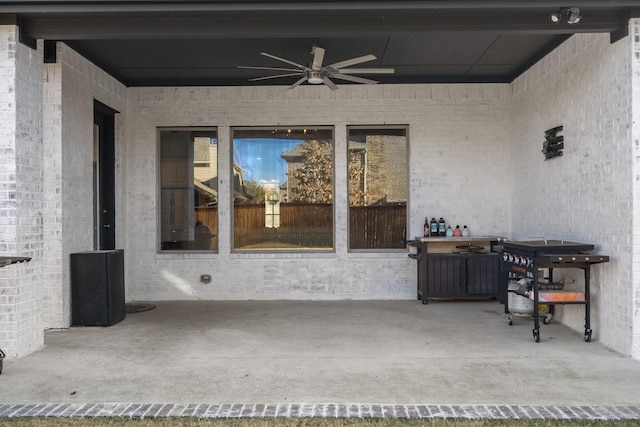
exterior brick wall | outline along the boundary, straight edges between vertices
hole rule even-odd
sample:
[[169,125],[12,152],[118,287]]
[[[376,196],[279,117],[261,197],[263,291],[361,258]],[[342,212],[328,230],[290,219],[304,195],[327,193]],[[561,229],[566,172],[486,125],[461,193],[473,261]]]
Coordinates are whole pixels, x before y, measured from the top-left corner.
[[43,159],[41,98],[42,92],[42,61],[41,50],[32,50],[17,42],[17,32],[14,26],[0,26],[0,74],[5,82],[0,93],[0,192],[0,254],[7,256],[24,256],[34,258],[31,262],[0,268],[0,346],[9,357],[23,356],[43,346],[42,302],[43,206]]
[[[346,129],[348,125],[408,124],[410,152],[409,236],[421,235],[424,216],[442,216],[452,223],[468,224],[474,234],[505,234],[509,231],[509,193],[502,190],[504,182],[494,171],[507,163],[509,142],[507,128],[511,92],[509,85],[407,85],[377,86],[345,85],[335,92],[323,87],[301,86],[290,92],[279,87],[191,88],[130,88],[130,113],[127,118],[130,143],[127,160],[127,234],[129,238],[125,253],[135,254],[135,261],[127,265],[127,293],[129,299],[273,299],[416,298],[416,262],[407,257],[407,251],[376,254],[349,253],[347,249],[348,210]],[[335,195],[336,241],[335,254],[239,254],[231,252],[230,215],[230,184],[229,141],[230,126],[271,125],[335,125]],[[215,255],[156,254],[157,178],[156,126],[219,126],[220,137],[219,148],[219,253]],[[206,286],[199,281],[200,274],[210,274],[214,280]]]
[[[575,35],[512,83],[513,95],[511,125],[511,160],[504,171],[512,196],[512,235],[514,239],[525,239],[531,236],[595,243],[597,251],[612,255],[612,261],[592,268],[592,325],[594,337],[606,345],[625,354],[631,354],[632,326],[638,314],[637,305],[634,313],[632,289],[638,289],[638,275],[632,271],[633,259],[633,173],[631,123],[631,63],[632,53],[630,36],[612,45],[608,35]],[[545,130],[564,125],[564,156],[546,161],[541,151]],[[558,306],[557,319],[580,331],[584,331],[584,306]],[[561,269],[554,272],[554,280],[583,282],[580,270]]]
[[632,138],[632,152],[633,164],[632,177],[633,187],[632,191],[633,207],[632,212],[633,216],[632,239],[632,279],[631,283],[632,289],[631,300],[626,303],[631,305],[630,309],[633,314],[631,354],[635,359],[640,359],[640,245],[637,244],[640,240],[640,19],[633,19],[630,26],[631,60],[632,108],[631,128]]
[[[93,104],[95,99],[123,113],[126,109],[126,88],[110,76],[64,45],[58,43],[56,64],[46,64],[43,103],[46,114],[44,126],[46,130],[44,137],[46,145],[45,183],[46,189],[45,211],[47,252],[45,257],[47,265],[44,298],[45,304],[43,313],[45,326],[50,328],[69,327],[71,315],[69,257],[70,253],[94,250],[93,233]],[[117,221],[124,224],[122,193],[124,189],[124,176],[122,166],[125,146],[122,141],[125,114],[117,114],[116,119],[116,177]],[[117,245],[124,246],[125,232],[119,229],[116,238]]]

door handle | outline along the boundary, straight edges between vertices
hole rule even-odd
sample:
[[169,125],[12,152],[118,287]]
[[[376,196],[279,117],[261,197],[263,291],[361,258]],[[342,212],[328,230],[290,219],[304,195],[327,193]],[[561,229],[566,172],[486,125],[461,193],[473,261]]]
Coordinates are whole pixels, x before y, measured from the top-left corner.
[[110,224],[104,224],[103,227],[109,229],[110,228]]

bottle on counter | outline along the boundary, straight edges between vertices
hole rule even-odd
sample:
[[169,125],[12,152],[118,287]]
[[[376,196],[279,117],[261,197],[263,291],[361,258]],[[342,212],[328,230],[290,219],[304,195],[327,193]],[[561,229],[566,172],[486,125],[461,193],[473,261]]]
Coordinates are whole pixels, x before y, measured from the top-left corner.
[[438,236],[438,223],[435,218],[433,216],[430,222],[430,236],[433,237]]
[[466,225],[464,225],[461,234],[464,237],[468,237],[470,234],[470,232]]
[[446,237],[453,237],[454,233],[450,226],[448,226],[445,233],[446,233]]
[[453,236],[456,237],[461,237],[462,235],[462,231],[459,226],[460,225],[456,225],[456,227],[453,231]]
[[446,225],[444,220],[441,216],[438,222],[438,236],[446,236]]
[[423,237],[429,237],[430,235],[430,226],[429,219],[430,218],[426,217],[425,218],[423,229]]

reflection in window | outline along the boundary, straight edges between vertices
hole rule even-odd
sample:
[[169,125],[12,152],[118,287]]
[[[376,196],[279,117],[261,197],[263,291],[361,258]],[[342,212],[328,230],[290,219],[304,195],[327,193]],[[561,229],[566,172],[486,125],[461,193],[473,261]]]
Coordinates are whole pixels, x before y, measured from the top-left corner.
[[246,128],[235,128],[233,132],[233,202],[233,244],[235,250],[329,250],[333,248],[333,181],[334,149],[332,128],[272,128],[268,129]]
[[160,170],[161,193],[160,198],[161,250],[216,251],[218,246],[218,212],[217,131],[213,129],[192,129],[160,129]]
[[390,128],[366,128],[353,126],[348,129],[349,215],[349,249],[381,249],[406,248],[406,239],[408,180],[406,127]]

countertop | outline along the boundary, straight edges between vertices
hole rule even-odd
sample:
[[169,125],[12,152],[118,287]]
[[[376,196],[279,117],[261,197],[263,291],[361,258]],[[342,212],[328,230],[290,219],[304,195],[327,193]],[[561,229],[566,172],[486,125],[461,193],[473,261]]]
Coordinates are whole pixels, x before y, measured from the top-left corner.
[[499,237],[493,236],[477,236],[455,237],[442,237],[417,237],[414,239],[424,243],[439,242],[468,242],[491,241],[497,241]]

